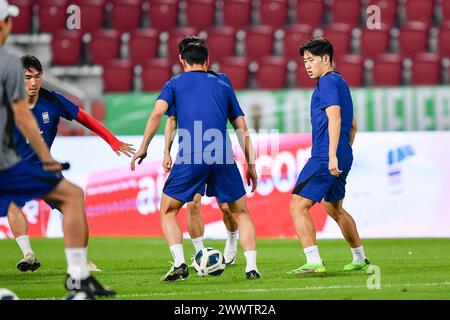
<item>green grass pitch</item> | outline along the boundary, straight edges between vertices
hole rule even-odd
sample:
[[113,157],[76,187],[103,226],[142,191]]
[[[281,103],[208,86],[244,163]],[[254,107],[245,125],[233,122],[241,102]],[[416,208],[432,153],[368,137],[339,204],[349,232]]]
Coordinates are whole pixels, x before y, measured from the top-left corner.
[[[367,289],[368,278],[374,275],[363,271],[348,273],[341,271],[344,264],[349,263],[351,259],[350,251],[344,240],[322,240],[318,242],[321,255],[329,271],[325,275],[290,275],[286,273],[304,263],[305,258],[298,242],[292,239],[258,239],[258,266],[263,278],[258,281],[245,280],[245,263],[243,253],[239,248],[236,265],[227,267],[222,276],[201,278],[190,267],[190,275],[186,280],[169,283],[160,282],[160,278],[169,268],[170,253],[164,240],[160,238],[91,238],[89,248],[89,259],[104,271],[96,274],[97,278],[118,292],[116,299],[168,299],[172,300],[261,299],[347,299],[450,299],[450,239],[368,239],[363,242],[366,253],[372,263],[380,268],[380,289]],[[15,240],[0,241],[0,287],[12,289],[22,299],[61,299],[66,293],[63,287],[66,267],[62,239],[32,239],[33,248],[41,262],[42,268],[34,272],[20,273],[16,268],[16,263],[22,257]],[[205,240],[205,245],[223,250],[224,241]],[[185,253],[187,261],[194,252],[190,240],[184,242]]]

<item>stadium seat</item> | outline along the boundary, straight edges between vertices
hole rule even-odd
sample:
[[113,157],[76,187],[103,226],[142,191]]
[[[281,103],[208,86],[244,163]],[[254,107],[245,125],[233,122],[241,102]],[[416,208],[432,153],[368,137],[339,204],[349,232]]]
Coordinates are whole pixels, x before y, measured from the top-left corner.
[[229,56],[233,56],[235,53],[236,37],[236,33],[234,27],[223,26],[218,27],[214,27],[207,30],[208,35],[207,39],[208,51],[209,49],[210,62],[217,61],[225,57]]
[[440,80],[441,66],[440,59],[439,55],[431,53],[422,53],[415,56],[412,61],[411,80],[411,85],[435,85],[439,84]]
[[84,32],[92,32],[102,28],[104,14],[105,8],[106,0],[79,0],[75,2],[79,6],[82,13],[81,16],[81,30]]
[[102,122],[103,121],[106,119],[106,111],[105,104],[101,101],[95,101],[97,102],[93,102],[91,106],[91,115],[97,120]]
[[250,24],[251,20],[252,2],[251,0],[224,0],[223,3],[223,10],[222,8],[223,15],[223,19],[224,25],[231,26],[235,28],[241,28],[245,27]]
[[298,88],[313,88],[317,85],[317,81],[313,79],[311,79],[306,71],[305,67],[303,62],[298,62],[296,72],[296,84]]
[[190,27],[187,27],[183,28],[177,28],[171,29],[169,32],[168,47],[168,58],[170,59],[171,63],[178,63],[179,49],[178,45],[181,40],[187,36],[196,35],[197,35],[197,30],[194,28]]
[[121,32],[127,32],[139,28],[141,19],[142,11],[142,6],[143,0],[114,0],[111,15],[112,23],[112,27],[117,30]]
[[359,55],[345,55],[341,56],[337,56],[335,59],[336,65],[336,71],[342,74],[349,86],[354,87],[362,86],[364,83],[364,59]]
[[390,35],[390,31],[386,25],[382,25],[380,29],[373,29],[363,28],[361,31],[361,36],[360,51],[363,55],[370,56],[374,56],[380,54],[389,52]]
[[442,56],[449,57],[450,57],[450,40],[449,42],[450,36],[450,21],[446,21],[446,22],[442,24],[440,30],[439,28],[438,44],[439,52]]
[[122,59],[116,59],[114,60],[110,60],[105,63],[103,67],[103,72],[104,92],[127,92],[132,90],[133,76],[133,66],[131,61]]
[[311,38],[312,28],[308,25],[304,25],[299,24],[295,25],[291,25],[284,28],[285,33],[283,41],[284,49],[284,56],[288,58],[294,60],[299,59],[299,49],[304,42]]
[[66,11],[69,4],[68,0],[44,0],[39,2],[39,28],[40,32],[45,32],[52,33],[56,31],[65,29],[66,27],[67,14]]
[[374,60],[374,65],[372,71],[372,84],[375,86],[397,86],[401,84],[402,80],[402,69],[403,69],[401,56],[396,54],[382,54],[375,57]]
[[325,27],[323,31],[324,31],[323,37],[330,40],[333,44],[334,54],[337,55],[346,54],[350,51],[351,37],[351,29],[352,29],[349,25],[340,23],[334,23]]
[[258,26],[250,26],[245,29],[245,47],[246,57],[249,59],[256,59],[262,56],[272,55],[273,45],[274,41],[273,36],[273,28],[269,26],[260,25]]
[[82,32],[75,30],[62,30],[54,33],[53,38],[51,43],[53,56],[52,63],[54,65],[75,65],[78,63],[79,57],[81,53],[82,43]]
[[332,2],[331,11],[333,23],[343,23],[347,24],[351,26],[356,26],[359,24],[361,15],[361,2],[353,0],[336,0]]
[[92,63],[102,65],[108,60],[115,59],[119,57],[120,47],[120,35],[119,31],[111,29],[98,30],[93,33],[91,41],[88,45]]
[[244,89],[247,87],[248,79],[248,60],[244,57],[228,57],[223,59],[220,63],[220,72],[225,73],[229,78],[234,89]]
[[258,60],[258,68],[256,72],[257,87],[260,89],[278,89],[286,87],[286,77],[287,73],[286,62],[287,64],[286,58],[278,56],[268,56],[262,58]]
[[409,0],[405,2],[405,13],[407,22],[415,21],[419,21],[425,23],[428,27],[432,25],[434,15],[434,11],[435,1],[433,0]]
[[442,20],[445,22],[450,22],[450,0],[441,0],[442,2]]
[[9,3],[14,5],[18,7],[20,11],[20,14],[14,18],[13,25],[12,33],[29,33],[32,23],[32,18],[34,1],[30,0],[15,0],[13,1],[9,1]]
[[325,10],[325,6],[323,0],[297,0],[296,12],[297,14],[297,23],[310,25],[312,27],[318,27],[322,23],[324,15]]
[[152,0],[150,3],[150,7],[148,13],[148,17],[150,22],[150,26],[159,30],[167,30],[177,26],[178,17],[179,9],[179,0]]
[[186,25],[192,27],[199,29],[203,29],[212,26],[214,22],[216,2],[215,0],[186,0]]
[[[380,15],[381,23],[386,25],[388,27],[386,28],[391,28],[396,24],[397,14],[398,7],[397,0],[369,0],[367,6],[373,5],[377,5],[380,9]],[[364,10],[364,16],[367,16],[366,10]]]
[[150,92],[155,92],[160,91],[166,82],[170,79],[172,75],[171,68],[171,62],[167,59],[148,59],[143,65],[142,81],[142,85],[143,91]]
[[274,28],[281,27],[286,24],[288,9],[288,2],[284,0],[261,0],[259,6],[260,20],[260,24],[264,25],[268,25],[274,27]]
[[428,51],[429,30],[427,25],[422,22],[409,22],[403,26],[400,30],[399,49],[401,53],[407,56],[414,56],[415,54]]
[[159,40],[159,32],[155,29],[148,28],[150,29],[137,29],[130,32],[129,49],[129,54],[130,58],[134,64],[140,64],[149,59],[157,57],[158,52]]

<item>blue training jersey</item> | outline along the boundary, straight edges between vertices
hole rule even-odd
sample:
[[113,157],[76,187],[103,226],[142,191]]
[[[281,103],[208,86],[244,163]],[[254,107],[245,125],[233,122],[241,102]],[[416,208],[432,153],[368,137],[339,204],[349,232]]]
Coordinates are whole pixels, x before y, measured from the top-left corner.
[[353,105],[351,97],[350,90],[348,85],[340,74],[336,72],[331,72],[322,76],[318,81],[317,85],[314,90],[311,100],[312,143],[312,157],[323,158],[329,158],[329,152],[328,118],[326,114],[326,108],[333,105],[339,105],[341,114],[341,129],[337,151],[337,155],[338,159],[342,158],[353,159],[352,150],[350,144],[350,132],[352,127],[353,115]]
[[[50,149],[57,134],[60,117],[64,118],[70,121],[77,118],[79,110],[78,106],[60,94],[51,90],[42,88],[39,92],[39,97],[35,106],[31,110],[37,120],[41,135],[43,139]],[[14,128],[14,142],[18,153],[19,153],[23,160],[32,161],[39,161],[39,159],[27,140],[21,134],[17,127]]]
[[166,101],[169,106],[166,115],[176,115],[177,119],[180,151],[177,156],[184,157],[191,155],[190,159],[191,163],[199,163],[199,156],[209,153],[222,152],[226,159],[233,159],[231,143],[227,130],[228,120],[233,121],[238,117],[244,115],[228,79],[224,74],[218,74],[208,71],[192,71],[182,73],[174,77],[165,84],[160,94],[157,98]]

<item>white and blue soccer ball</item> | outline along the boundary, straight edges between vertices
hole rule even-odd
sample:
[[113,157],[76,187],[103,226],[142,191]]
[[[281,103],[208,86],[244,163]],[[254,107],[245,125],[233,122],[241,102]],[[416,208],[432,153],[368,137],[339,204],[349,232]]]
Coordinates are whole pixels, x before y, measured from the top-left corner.
[[225,263],[225,259],[223,255],[219,250],[209,247],[201,250],[196,254],[192,265],[196,271],[198,276],[219,276],[224,272],[226,264]]
[[19,298],[15,293],[8,289],[4,288],[0,288],[0,300],[19,300]]

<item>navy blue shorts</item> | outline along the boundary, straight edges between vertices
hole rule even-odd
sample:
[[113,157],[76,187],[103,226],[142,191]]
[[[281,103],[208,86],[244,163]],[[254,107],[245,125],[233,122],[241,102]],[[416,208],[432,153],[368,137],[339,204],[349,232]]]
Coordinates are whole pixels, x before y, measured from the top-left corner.
[[292,193],[314,201],[319,203],[323,199],[328,202],[335,202],[344,199],[345,195],[345,191],[346,179],[351,168],[353,159],[338,159],[338,168],[343,171],[338,177],[332,176],[328,168],[329,159],[321,158],[310,158],[302,170]]
[[31,163],[26,161],[22,161],[11,168],[0,171],[0,216],[6,216],[8,207],[11,202],[13,202],[20,207],[24,206],[26,202],[34,199],[38,199],[43,197],[54,190],[59,183],[64,177],[59,173],[54,173],[45,171],[40,163]]
[[189,202],[193,201],[195,194],[199,193],[202,195],[206,194],[209,198],[215,196],[219,203],[227,203],[236,201],[246,194],[241,176],[236,164],[189,164],[175,163],[164,186],[163,193],[171,197],[184,202]]

